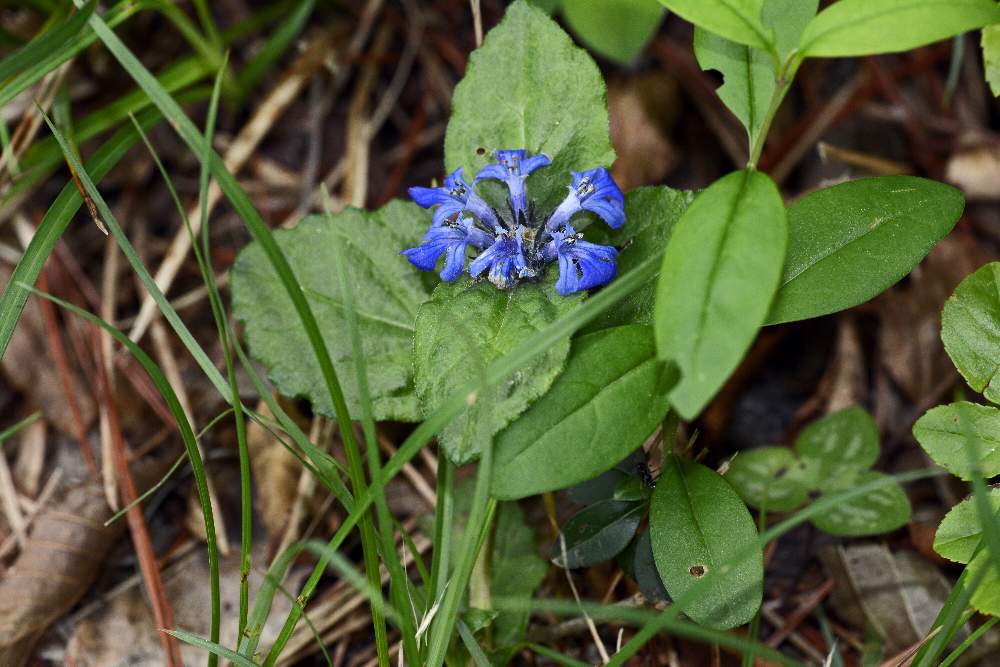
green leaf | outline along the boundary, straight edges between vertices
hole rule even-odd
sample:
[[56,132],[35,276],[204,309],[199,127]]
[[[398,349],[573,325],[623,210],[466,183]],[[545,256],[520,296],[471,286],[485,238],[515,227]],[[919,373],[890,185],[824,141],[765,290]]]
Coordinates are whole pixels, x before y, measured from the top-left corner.
[[668,601],[670,597],[656,568],[652,547],[650,531],[646,530],[636,538],[632,552],[632,575],[646,599],[653,604]]
[[[358,415],[358,393],[340,283],[330,277],[336,243],[343,244],[345,256],[350,258],[347,275],[356,297],[358,322],[368,365],[368,378],[375,418],[417,422],[421,415],[413,388],[412,365],[412,342],[415,318],[420,304],[430,296],[420,273],[398,254],[400,249],[417,245],[431,216],[414,204],[394,201],[375,213],[349,208],[334,217],[332,225],[324,215],[304,218],[295,229],[275,231],[275,237],[292,266],[319,323],[329,351],[338,370],[350,411]],[[334,409],[315,356],[304,352],[310,346],[291,302],[259,244],[250,244],[241,252],[232,270],[233,310],[245,324],[246,339],[255,356],[262,361],[276,387],[286,395],[307,397],[319,413],[333,417]]]
[[725,477],[736,490],[744,501],[758,508],[765,508],[769,512],[785,512],[793,510],[804,504],[807,499],[807,480],[803,478],[805,466],[791,449],[776,446],[759,448],[741,452],[733,460]]
[[[587,228],[586,235],[589,241],[618,247],[618,276],[624,276],[650,257],[662,255],[675,224],[694,199],[693,192],[676,190],[665,186],[636,188],[625,195],[626,224],[616,230],[610,230],[606,225],[598,224]],[[594,321],[585,331],[595,331],[615,326],[630,324],[652,324],[656,291],[656,281],[651,279]]]
[[765,26],[774,30],[776,47],[781,61],[784,61],[790,53],[798,48],[801,35],[808,24],[816,14],[820,0],[764,0],[762,11],[762,21]]
[[496,438],[494,472],[491,491],[498,498],[517,498],[566,487],[589,479],[613,466],[643,443],[664,417],[669,407],[666,393],[676,380],[676,374],[666,370],[656,358],[651,329],[646,326],[635,325],[604,330],[575,339],[565,370],[549,391]]
[[[972,559],[967,568],[967,577],[971,580],[976,577],[982,577],[976,589],[973,593],[970,602],[973,607],[982,613],[1000,617],[1000,576],[994,563],[989,550],[984,548]],[[985,568],[986,572],[982,575],[978,574]]]
[[[965,564],[969,562],[981,540],[983,531],[974,498],[970,497],[955,505],[946,515],[939,525],[935,535],[933,547],[937,553],[948,560]],[[991,509],[994,514],[1000,511],[1000,489],[991,489],[988,495]]]
[[967,402],[960,402],[933,408],[916,421],[913,427],[913,435],[934,462],[966,481],[972,478],[970,447],[975,447],[974,451],[980,472],[986,479],[1000,474],[1000,409]]
[[945,304],[942,313],[941,339],[949,356],[970,387],[981,393],[991,402],[1000,403],[1000,321],[1000,263],[994,262],[982,267],[962,281]]
[[922,260],[936,243],[951,231],[964,209],[964,198],[959,190],[939,182],[908,176],[888,176],[852,181],[817,191],[790,205],[788,212],[788,251],[780,286],[766,323],[774,324],[816,317],[852,307],[871,299],[897,282]]
[[981,42],[986,80],[989,84],[994,96],[1000,96],[1000,26],[990,26],[982,29]]
[[746,129],[750,145],[757,144],[776,85],[772,60],[766,52],[732,41],[696,26],[694,38],[694,50],[700,67],[704,70],[716,70],[722,74],[724,82],[715,92]]
[[[492,565],[492,592],[495,596],[510,599],[530,600],[534,592],[544,579],[549,566],[538,554],[534,531],[526,521],[523,511],[516,502],[499,504],[493,538]],[[503,611],[493,622],[493,646],[498,647],[511,646],[524,640],[531,609],[526,605],[521,611]]]
[[[455,391],[482,376],[487,366],[516,347],[520,341],[540,330],[579,304],[580,297],[561,297],[553,289],[554,271],[543,283],[524,283],[511,290],[501,290],[487,282],[476,282],[466,276],[452,283],[442,283],[421,307],[416,319],[412,358],[415,366],[416,388],[424,414],[430,414]],[[468,462],[479,456],[485,434],[495,434],[516,418],[536,399],[545,394],[562,370],[570,348],[569,336],[540,352],[529,367],[516,373],[498,389],[496,395],[479,399],[486,403],[483,410],[467,409],[446,427],[440,437],[448,457],[457,464]],[[486,414],[483,433],[477,433],[476,415],[480,412]]]
[[573,32],[595,52],[621,64],[628,64],[640,54],[659,26],[664,13],[662,6],[655,0],[618,0],[614,2],[595,2],[591,0],[562,0],[562,10],[564,19]]
[[542,209],[546,210],[565,197],[571,170],[581,171],[602,165],[610,166],[615,156],[610,141],[604,82],[596,65],[587,53],[575,45],[566,33],[542,11],[521,0],[509,5],[502,23],[488,33],[482,46],[470,55],[465,76],[454,89],[452,114],[445,137],[445,161],[448,172],[461,166],[470,181],[481,168],[493,161],[492,152],[497,149],[523,149],[548,155],[553,164],[529,177],[527,187]]
[[806,57],[847,57],[906,51],[969,31],[1000,22],[1000,8],[994,0],[840,0],[824,10],[809,23],[802,36],[800,49]]
[[563,552],[562,540],[557,540],[552,549],[552,562],[558,566],[570,569],[595,565],[611,559],[623,550],[634,537],[645,507],[642,503],[621,502],[613,500],[605,500],[586,507],[568,520],[561,530],[561,535],[565,542],[565,559]]
[[685,419],[693,419],[724,383],[745,354],[766,317],[781,273],[787,237],[785,209],[776,185],[766,175],[755,171],[739,171],[724,177],[699,194],[675,226],[664,256],[657,291],[655,316],[657,347],[660,358],[676,361],[683,377],[670,394],[672,404]]
[[[863,536],[889,532],[907,524],[911,516],[911,507],[907,496],[898,483],[892,483],[839,503],[814,516],[810,520],[818,528],[832,535],[845,536]],[[825,494],[832,494],[886,478],[884,474],[867,469],[846,474],[841,474],[820,482],[820,491]]]
[[[748,510],[731,485],[714,470],[670,454],[665,461],[652,498],[649,527],[656,566],[668,591],[684,613],[697,623],[718,629],[730,629],[750,621],[761,604],[763,580],[763,559],[761,550],[752,548],[757,539],[756,528]],[[704,575],[717,570],[717,574],[703,581]],[[697,585],[697,593],[687,595]],[[740,555],[746,556],[740,561],[734,560]]]
[[800,433],[796,440],[795,448],[802,457],[817,462],[815,472],[819,480],[830,479],[839,476],[839,472],[845,469],[852,470],[868,468],[877,460],[879,452],[879,436],[876,424],[870,415],[860,407],[851,407],[829,415],[813,422]]
[[735,42],[766,50],[773,48],[773,35],[761,22],[763,0],[660,0],[668,9],[697,26],[703,28]]

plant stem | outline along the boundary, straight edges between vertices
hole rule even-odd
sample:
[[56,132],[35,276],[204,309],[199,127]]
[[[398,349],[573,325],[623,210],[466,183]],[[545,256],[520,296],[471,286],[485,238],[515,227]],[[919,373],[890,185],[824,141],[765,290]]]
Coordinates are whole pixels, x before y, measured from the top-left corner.
[[791,86],[802,59],[798,54],[793,52],[783,66],[779,68],[773,93],[762,125],[753,144],[750,148],[750,153],[747,168],[751,170],[755,169],[762,153],[770,127],[782,102]]

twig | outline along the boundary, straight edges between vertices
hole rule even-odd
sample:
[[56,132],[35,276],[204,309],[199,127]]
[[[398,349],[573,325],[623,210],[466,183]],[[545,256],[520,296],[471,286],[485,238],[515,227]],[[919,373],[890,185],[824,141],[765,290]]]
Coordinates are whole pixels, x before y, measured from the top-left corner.
[[470,0],[472,14],[473,18],[475,39],[476,47],[478,48],[482,45],[483,37],[482,15],[481,11],[480,0]]

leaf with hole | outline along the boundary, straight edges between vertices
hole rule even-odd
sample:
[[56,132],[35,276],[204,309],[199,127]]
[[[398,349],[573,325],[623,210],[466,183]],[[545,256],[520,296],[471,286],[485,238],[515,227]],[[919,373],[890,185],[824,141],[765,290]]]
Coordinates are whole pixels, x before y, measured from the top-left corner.
[[852,57],[906,51],[989,25],[1000,22],[1000,6],[993,0],[839,0],[819,13],[807,26],[801,38],[800,47],[805,57]]
[[517,498],[570,486],[589,479],[606,470],[641,445],[659,424],[668,411],[667,393],[677,375],[656,359],[650,327],[634,325],[609,329],[580,337],[573,342],[572,350],[564,371],[548,392],[534,403],[523,415],[499,434],[496,440],[492,494],[501,499]]
[[[552,562],[558,566],[570,569],[595,565],[611,559],[624,550],[634,536],[645,508],[644,504],[640,503],[605,500],[586,507],[568,520],[559,533],[562,539],[557,539],[552,548]],[[563,551],[563,539],[565,543],[565,555]]]
[[946,302],[942,312],[941,339],[953,363],[971,387],[992,402],[1000,404],[1000,324],[1000,262],[992,262],[982,267],[964,279]]
[[964,196],[956,188],[930,180],[907,176],[887,176],[857,180],[818,190],[792,204],[788,210],[788,250],[780,285],[767,319],[768,325],[811,318],[847,309],[873,298],[900,280],[929,253],[936,243],[950,232],[964,211]]
[[997,408],[966,402],[958,402],[949,405],[937,406],[926,413],[913,425],[913,435],[933,461],[947,470],[965,480],[971,480],[973,476],[972,461],[977,464],[978,472],[987,479],[1000,474],[1000,412]]
[[[936,552],[946,559],[960,563],[967,564],[973,556],[982,538],[982,526],[974,498],[970,497],[955,505],[945,516],[939,525],[935,535],[933,547]],[[993,513],[1000,512],[1000,489],[990,489],[989,494],[990,507]]]
[[[522,284],[511,290],[499,290],[492,284],[463,277],[452,283],[441,283],[420,308],[416,318],[412,358],[415,368],[416,389],[424,414],[430,414],[454,392],[481,377],[488,365],[514,348],[521,341],[580,304],[581,296],[561,297],[554,290],[555,271],[543,282]],[[562,370],[570,349],[570,342],[568,336],[545,350],[541,350],[531,363],[516,371],[489,396],[478,397],[483,409],[468,408],[447,426],[441,436],[441,443],[450,459],[457,465],[478,458],[485,438],[497,433],[517,417],[534,401],[547,392]],[[483,424],[476,423],[481,416]]]
[[[331,265],[335,261],[334,244],[341,244],[347,261],[348,280],[355,294],[358,321],[368,365],[368,378],[375,418],[417,422],[421,415],[414,390],[412,347],[414,324],[420,304],[430,296],[420,273],[398,254],[400,249],[417,245],[431,216],[413,203],[394,201],[376,212],[348,208],[329,220],[324,216],[307,216],[293,229],[275,231],[275,238],[289,260],[315,314],[339,376],[351,414],[358,414],[358,392],[340,282],[331,277]],[[318,364],[291,301],[259,244],[253,242],[240,253],[232,271],[233,312],[244,322],[246,339],[252,352],[263,363],[276,387],[287,396],[308,398],[317,412],[332,417],[335,413]]]
[[[714,470],[670,454],[665,461],[652,498],[649,526],[655,563],[667,590],[684,613],[697,623],[720,629],[730,629],[750,621],[762,603],[763,561],[761,550],[752,548],[757,539],[757,531],[750,513],[731,485]],[[746,555],[740,561],[734,559],[741,554]]]
[[445,140],[445,162],[448,172],[461,166],[469,180],[494,159],[492,153],[495,149],[523,149],[548,155],[553,164],[529,176],[527,190],[546,211],[565,197],[571,170],[582,171],[599,166],[610,166],[615,155],[610,142],[604,82],[596,65],[587,53],[575,45],[567,34],[547,15],[524,0],[517,0],[508,7],[501,23],[486,36],[482,46],[470,55],[465,75],[455,88],[452,103],[453,109]]
[[621,64],[630,63],[638,56],[655,33],[662,20],[664,13],[663,7],[655,0],[618,0],[614,3],[589,0],[562,0],[562,13],[568,27],[587,45],[595,52]]
[[787,234],[785,208],[775,183],[758,171],[739,171],[724,177],[699,194],[675,226],[664,254],[657,291],[654,317],[658,357],[676,362],[682,377],[670,394],[670,401],[684,419],[693,419],[716,393],[742,359],[767,316],[784,260]]

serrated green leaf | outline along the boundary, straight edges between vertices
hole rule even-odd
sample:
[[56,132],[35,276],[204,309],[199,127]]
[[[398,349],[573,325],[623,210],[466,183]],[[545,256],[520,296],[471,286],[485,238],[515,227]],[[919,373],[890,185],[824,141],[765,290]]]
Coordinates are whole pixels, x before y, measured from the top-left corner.
[[982,29],[981,42],[986,80],[989,84],[994,96],[1000,97],[1000,26],[989,26]]
[[[413,340],[413,358],[416,390],[425,414],[431,413],[454,392],[477,379],[489,364],[511,350],[527,336],[543,328],[580,303],[581,296],[563,297],[555,293],[553,271],[548,280],[540,283],[524,283],[510,290],[499,290],[489,282],[477,282],[466,276],[452,283],[442,283],[434,291],[430,299],[421,306],[417,315]],[[498,432],[524,411],[530,403],[544,394],[562,371],[570,347],[569,336],[546,350],[541,350],[532,364],[514,374],[490,396],[477,397],[483,410],[467,409],[441,433],[441,443],[450,459],[458,465],[479,457],[484,437]],[[480,425],[475,422],[477,412],[487,421]]]
[[981,393],[991,402],[1000,403],[1000,311],[1000,262],[992,262],[980,268],[962,281],[945,304],[942,313],[941,339],[950,358],[971,388]]
[[767,316],[784,261],[787,236],[785,209],[776,185],[767,176],[756,171],[738,171],[723,178],[698,195],[675,226],[664,254],[657,290],[655,314],[657,351],[661,359],[673,360],[680,367],[681,379],[670,394],[671,402],[683,418],[694,419],[738,365]]
[[[665,461],[652,498],[649,529],[656,566],[668,591],[685,614],[698,623],[719,629],[729,629],[749,622],[761,604],[763,581],[763,559],[761,551],[752,549],[758,535],[752,517],[732,486],[716,472],[702,465],[669,454]],[[703,576],[717,570],[716,576],[702,581]],[[736,556],[749,554],[746,558],[736,562]],[[697,585],[697,593],[687,594]]]
[[807,26],[801,38],[801,50],[806,57],[847,57],[906,51],[969,31],[1000,22],[1000,8],[994,0],[840,0],[818,14]]
[[[934,538],[933,548],[942,557],[955,562],[966,564],[971,560],[982,538],[982,527],[974,498],[970,497],[955,505],[946,515],[939,525]],[[994,514],[1000,511],[1000,489],[991,489],[988,495],[991,509]]]
[[934,462],[966,481],[972,478],[969,447],[974,447],[980,473],[987,479],[1000,474],[1000,409],[967,402],[959,402],[933,408],[916,421],[913,427],[913,435]]
[[[907,524],[912,513],[908,498],[900,485],[893,483],[842,502],[809,519],[818,528],[832,535],[845,536],[863,536],[889,532]],[[885,474],[868,470],[862,470],[847,474],[842,474],[824,480],[819,484],[823,494],[832,494],[885,478]]]
[[482,46],[470,55],[465,76],[454,89],[452,114],[445,137],[445,161],[448,172],[461,166],[469,179],[493,159],[492,152],[497,149],[523,149],[548,155],[553,164],[529,176],[527,189],[544,211],[565,197],[571,170],[581,171],[612,163],[615,156],[610,141],[604,82],[596,65],[546,13],[522,0],[518,0],[509,6],[501,23],[487,34]]
[[586,507],[568,520],[560,531],[565,543],[558,539],[552,549],[552,562],[558,566],[570,569],[595,565],[611,559],[623,550],[633,538],[644,511],[644,505],[640,503],[624,502],[605,500]]
[[761,21],[763,0],[659,0],[663,5],[689,22],[735,42],[766,50],[773,48],[773,33],[764,27]]
[[[549,565],[538,555],[534,530],[527,524],[523,511],[516,502],[499,504],[493,538],[492,563],[492,593],[499,598],[529,600],[545,577]],[[526,605],[523,610],[502,612],[493,623],[493,646],[500,648],[514,645],[524,640],[531,609]]]
[[795,448],[804,459],[811,459],[817,462],[816,475],[819,480],[834,479],[842,469],[856,470],[870,467],[877,460],[879,452],[879,435],[874,420],[866,411],[859,407],[851,407],[826,416],[813,422],[802,431],[796,439]]
[[[976,589],[973,593],[970,602],[975,609],[982,613],[1000,617],[1000,576],[988,549],[984,548],[972,559],[967,568],[967,575],[970,580],[977,577],[982,577]],[[985,568],[984,575],[979,573]]]
[[[663,253],[675,224],[694,199],[693,192],[676,190],[665,186],[654,186],[635,189],[625,195],[626,224],[616,230],[610,230],[606,225],[600,224],[587,228],[586,237],[592,242],[619,247],[618,276],[623,276],[649,258]],[[585,328],[586,333],[617,326],[632,324],[652,324],[656,291],[656,281],[652,279],[616,304]]]
[[497,498],[517,498],[566,487],[589,479],[606,470],[641,445],[660,422],[668,410],[667,392],[676,378],[656,358],[650,327],[635,325],[604,330],[575,339],[565,370],[549,391],[497,437],[491,491]]
[[[338,372],[351,413],[358,411],[356,376],[339,283],[331,275],[335,243],[340,243],[349,262],[347,278],[355,293],[362,344],[368,360],[368,378],[375,418],[417,422],[421,415],[413,388],[412,365],[412,341],[414,322],[420,304],[430,296],[420,273],[398,254],[399,250],[418,244],[431,216],[414,204],[394,201],[374,213],[348,208],[334,217],[332,224],[323,216],[306,217],[293,229],[276,231],[274,236],[289,260],[315,315]],[[244,322],[246,339],[254,355],[263,363],[276,387],[285,395],[310,399],[316,412],[333,417],[334,410],[315,356],[304,352],[310,347],[292,304],[271,265],[256,242],[242,250],[231,272],[234,315]]]
[[922,260],[938,241],[950,232],[964,211],[964,196],[956,188],[930,180],[907,176],[888,176],[852,181],[817,191],[793,203],[788,209],[788,251],[779,288],[767,320],[768,325],[816,317],[852,307],[869,300],[897,282]]
[[804,465],[792,450],[785,447],[764,447],[742,452],[733,460],[725,477],[738,493],[744,501],[758,508],[765,507],[768,512],[787,512],[795,509],[806,503],[808,487],[803,477]]
[[715,92],[746,129],[750,146],[756,144],[765,120],[776,85],[775,74],[770,56],[762,50],[734,42],[696,26],[694,37],[694,50],[700,67],[704,70],[716,70],[722,74],[724,82]]
[[635,59],[642,51],[659,26],[664,13],[662,6],[655,0],[617,0],[613,2],[596,2],[592,0],[563,0],[562,5],[563,16],[570,29],[595,52],[619,63],[626,64]]

